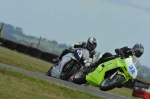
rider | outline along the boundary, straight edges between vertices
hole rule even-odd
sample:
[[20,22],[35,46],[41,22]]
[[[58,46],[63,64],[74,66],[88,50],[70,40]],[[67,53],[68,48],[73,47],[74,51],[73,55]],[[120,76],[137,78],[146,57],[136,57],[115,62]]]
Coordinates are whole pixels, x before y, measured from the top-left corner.
[[97,39],[93,37],[89,37],[87,41],[87,42],[82,41],[84,42],[78,42],[77,44],[73,44],[68,48],[70,49],[67,49],[63,50],[63,51],[59,57],[55,59],[53,59],[53,62],[57,63],[58,61],[62,59],[63,56],[71,52],[73,51],[71,50],[74,50],[76,48],[84,48],[88,50],[90,55],[90,59],[91,57],[94,61],[95,59],[96,61],[97,53],[95,49],[97,46],[97,42],[99,41],[95,40]]
[[[141,57],[144,52],[144,46],[141,44],[138,43],[134,45],[133,48],[130,48],[126,46],[127,47],[123,47],[119,49],[115,49],[115,52],[119,51],[123,53],[121,54],[124,54],[125,57],[130,57],[128,56],[133,55],[139,58]],[[111,53],[107,52],[105,53],[104,53],[100,59],[92,64],[91,64],[90,68],[93,68],[98,66],[99,64],[110,60],[109,57],[113,56]]]

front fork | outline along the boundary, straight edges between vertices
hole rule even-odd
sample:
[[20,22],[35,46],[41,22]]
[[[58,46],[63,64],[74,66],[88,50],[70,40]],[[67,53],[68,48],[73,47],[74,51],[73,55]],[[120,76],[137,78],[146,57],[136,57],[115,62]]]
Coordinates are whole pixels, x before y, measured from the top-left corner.
[[129,80],[127,79],[126,78],[127,78],[124,73],[123,73],[118,70],[112,75],[111,75],[109,79],[112,80],[113,77],[117,74],[124,76],[125,78],[126,79],[123,83]]
[[119,70],[118,70],[112,75],[111,75],[109,79],[111,80],[117,73]]

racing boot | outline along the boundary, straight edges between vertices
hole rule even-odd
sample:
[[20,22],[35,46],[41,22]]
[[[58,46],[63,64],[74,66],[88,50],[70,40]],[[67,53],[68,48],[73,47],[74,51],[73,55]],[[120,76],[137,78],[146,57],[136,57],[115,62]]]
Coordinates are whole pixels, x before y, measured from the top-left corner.
[[58,63],[59,62],[59,58],[58,57],[54,59],[53,60],[54,63]]

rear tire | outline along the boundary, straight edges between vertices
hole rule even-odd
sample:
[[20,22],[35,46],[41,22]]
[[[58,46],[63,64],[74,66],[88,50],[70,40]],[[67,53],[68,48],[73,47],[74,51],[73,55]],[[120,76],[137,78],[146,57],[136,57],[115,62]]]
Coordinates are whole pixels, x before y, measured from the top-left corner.
[[[100,90],[105,91],[107,91],[117,87],[118,86],[122,84],[122,83],[125,79],[125,77],[121,75],[115,75],[114,79],[113,77],[114,80],[113,81],[109,81],[109,78],[106,78],[100,85]],[[112,82],[114,83],[111,83]],[[106,85],[107,84],[109,85]]]
[[79,70],[76,74],[73,75],[72,82],[77,84],[81,84],[79,85],[86,83],[86,73],[84,73],[84,69]]

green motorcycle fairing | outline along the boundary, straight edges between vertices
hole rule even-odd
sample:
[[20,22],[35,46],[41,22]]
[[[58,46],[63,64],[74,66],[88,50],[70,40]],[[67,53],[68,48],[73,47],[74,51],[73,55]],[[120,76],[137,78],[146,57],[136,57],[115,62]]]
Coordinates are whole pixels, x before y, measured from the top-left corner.
[[[104,79],[104,77],[106,72],[112,70],[116,68],[122,68],[123,72],[123,73],[119,71],[118,70],[118,74],[125,76],[125,77],[126,78],[124,82],[128,81],[129,77],[127,77],[126,76],[128,76],[128,74],[125,68],[124,68],[126,65],[125,61],[123,60],[125,59],[117,58],[112,60],[111,60],[103,63],[98,66],[95,70],[91,72],[87,75],[86,74],[86,79],[88,83],[94,86],[99,86]],[[131,56],[130,59],[132,59]]]

